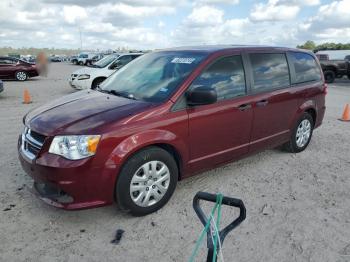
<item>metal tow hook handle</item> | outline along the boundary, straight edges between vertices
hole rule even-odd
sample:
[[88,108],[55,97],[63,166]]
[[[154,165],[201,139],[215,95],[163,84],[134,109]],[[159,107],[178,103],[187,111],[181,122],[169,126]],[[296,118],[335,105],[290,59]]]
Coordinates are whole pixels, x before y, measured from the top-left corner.
[[[225,196],[223,196],[222,201],[222,205],[226,205],[239,208],[240,212],[239,216],[228,225],[217,233],[219,233],[219,241],[223,244],[226,235],[244,221],[246,217],[246,209],[244,204],[242,200]],[[215,203],[217,199],[217,195],[204,192],[197,192],[193,200],[193,207],[197,215],[204,226],[206,226],[208,219],[200,206],[200,200],[208,201]],[[211,239],[211,227],[209,227],[207,234],[207,247],[208,249],[207,262],[213,261],[212,260],[214,252],[214,247],[213,243]]]

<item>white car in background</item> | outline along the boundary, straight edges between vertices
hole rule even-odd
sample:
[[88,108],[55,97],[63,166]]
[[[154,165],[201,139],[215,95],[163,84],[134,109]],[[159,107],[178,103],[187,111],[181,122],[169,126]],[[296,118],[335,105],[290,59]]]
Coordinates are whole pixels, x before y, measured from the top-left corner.
[[118,70],[125,65],[136,58],[142,55],[144,53],[127,53],[123,54],[112,54],[105,57],[98,61],[90,67],[85,67],[78,70],[72,73],[69,82],[72,87],[79,90],[84,89],[90,89],[88,88],[94,89],[102,82],[113,73]]

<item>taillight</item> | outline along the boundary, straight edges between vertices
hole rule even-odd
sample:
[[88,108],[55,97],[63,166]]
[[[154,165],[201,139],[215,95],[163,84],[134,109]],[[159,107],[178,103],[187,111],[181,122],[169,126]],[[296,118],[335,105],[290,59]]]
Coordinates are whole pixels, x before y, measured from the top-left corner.
[[328,86],[325,82],[323,85],[323,92],[326,96],[328,92]]

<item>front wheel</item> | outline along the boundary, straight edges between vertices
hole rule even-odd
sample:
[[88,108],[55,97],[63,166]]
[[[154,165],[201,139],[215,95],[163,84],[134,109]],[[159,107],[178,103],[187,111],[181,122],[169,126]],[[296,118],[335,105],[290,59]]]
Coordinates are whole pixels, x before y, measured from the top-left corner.
[[309,113],[305,112],[299,120],[296,125],[292,132],[292,134],[289,142],[287,142],[284,146],[284,148],[288,151],[293,153],[297,153],[302,151],[305,150],[309,143],[311,139],[313,131],[314,123],[312,116]]
[[16,80],[20,81],[24,81],[27,80],[28,76],[26,72],[22,71],[17,71],[19,72],[16,72],[15,76]]
[[171,154],[162,148],[156,147],[149,147],[140,151],[127,160],[119,175],[116,187],[116,191],[117,201],[120,208],[129,211],[133,215],[140,216],[155,212],[166,204],[175,190],[178,176],[178,168],[176,162]]

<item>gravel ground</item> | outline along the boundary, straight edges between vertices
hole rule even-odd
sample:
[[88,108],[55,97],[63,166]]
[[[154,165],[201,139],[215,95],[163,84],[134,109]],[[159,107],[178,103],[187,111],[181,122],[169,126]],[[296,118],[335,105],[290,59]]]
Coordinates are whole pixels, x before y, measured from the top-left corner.
[[[25,82],[5,81],[5,91],[0,94],[0,143],[2,147],[0,158],[0,261],[186,261],[189,257],[202,227],[192,208],[192,199],[197,191],[220,192],[226,195],[241,198],[247,207],[247,219],[225,239],[223,251],[225,261],[328,261],[337,262],[350,261],[350,124],[338,121],[345,103],[350,103],[350,82],[344,79],[329,86],[329,93],[327,97],[327,109],[323,125],[314,132],[313,138],[307,150],[299,154],[289,154],[276,149],[268,150],[250,157],[182,181],[178,185],[173,197],[166,206],[156,213],[143,217],[132,217],[119,211],[116,205],[101,208],[79,211],[65,211],[51,207],[34,197],[29,191],[31,181],[21,168],[17,156],[17,138],[22,129],[22,117],[30,109],[38,106],[50,100],[73,92],[67,81],[68,75],[79,67],[63,63],[52,64],[48,78],[36,78]],[[236,210],[223,208],[223,223],[228,223],[237,214]],[[22,105],[22,95],[24,88],[28,88],[34,102],[29,105]],[[125,233],[119,245],[110,244],[118,228],[124,229]],[[198,260],[203,262],[206,250],[203,244]]]

